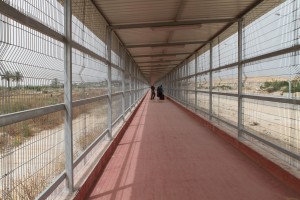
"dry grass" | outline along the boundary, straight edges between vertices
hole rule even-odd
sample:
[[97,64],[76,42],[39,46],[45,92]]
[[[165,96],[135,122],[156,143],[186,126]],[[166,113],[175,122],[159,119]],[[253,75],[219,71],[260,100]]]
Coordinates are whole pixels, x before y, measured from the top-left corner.
[[28,178],[24,177],[17,180],[11,180],[10,183],[11,186],[15,186],[12,188],[7,188],[1,191],[0,192],[0,193],[2,197],[0,197],[1,200],[14,200],[18,199],[23,200],[34,200],[49,184],[49,175],[40,172],[33,175]]
[[[61,111],[54,113],[35,118],[21,122],[2,127],[1,126],[0,133],[0,153],[10,148],[21,145],[25,140],[38,133],[44,130],[48,130],[53,129],[60,126],[64,123],[64,111]],[[5,112],[1,114],[15,112],[38,107],[50,105],[58,103],[63,102],[63,93],[62,89],[53,92],[45,94],[39,93],[28,95],[22,95],[20,91],[13,91],[9,97],[2,97],[1,106],[6,108]],[[77,100],[91,97],[100,95],[100,94],[106,92],[103,90],[90,89],[80,90],[76,89],[73,93],[73,100]],[[90,106],[86,106],[84,110],[83,110],[78,107],[74,107],[72,115],[73,119],[75,119],[82,114],[86,113],[90,113],[94,108]]]

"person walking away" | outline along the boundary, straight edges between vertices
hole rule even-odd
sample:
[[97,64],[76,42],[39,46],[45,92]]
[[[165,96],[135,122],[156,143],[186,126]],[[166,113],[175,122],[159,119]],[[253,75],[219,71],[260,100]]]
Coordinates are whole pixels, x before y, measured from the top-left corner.
[[157,89],[157,96],[158,96],[160,100],[164,100],[164,97],[162,85],[160,85]]
[[155,88],[152,84],[151,89],[151,100],[155,98]]

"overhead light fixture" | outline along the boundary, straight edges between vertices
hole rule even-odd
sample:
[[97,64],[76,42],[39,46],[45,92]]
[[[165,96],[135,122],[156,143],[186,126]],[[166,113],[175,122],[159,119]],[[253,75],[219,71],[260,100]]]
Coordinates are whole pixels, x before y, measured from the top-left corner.
[[151,30],[154,31],[169,31],[184,30],[197,29],[201,28],[201,24],[195,24],[193,25],[185,25],[173,26],[169,26],[155,27],[151,27]]

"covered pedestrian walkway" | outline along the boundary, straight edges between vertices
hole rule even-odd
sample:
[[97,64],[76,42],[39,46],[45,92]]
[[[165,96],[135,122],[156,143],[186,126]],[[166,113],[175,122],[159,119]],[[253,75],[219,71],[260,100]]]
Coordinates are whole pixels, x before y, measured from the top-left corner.
[[[42,0],[38,1],[0,0],[0,200],[43,200],[96,199],[171,200],[175,199],[232,200],[236,199],[291,200],[300,199],[300,0],[112,0]],[[166,101],[150,100],[150,88],[154,86],[158,94],[158,86],[162,86]]]
[[142,103],[102,174],[89,195],[89,199],[114,200],[118,199],[127,200],[142,200],[158,199],[165,200],[169,199],[176,200],[196,199],[201,200],[222,200],[226,199],[235,200],[256,200],[260,199],[269,200],[292,200],[300,198],[299,194],[285,185],[230,144],[207,128],[195,118],[169,100],[162,101],[158,100],[150,100],[149,93]]

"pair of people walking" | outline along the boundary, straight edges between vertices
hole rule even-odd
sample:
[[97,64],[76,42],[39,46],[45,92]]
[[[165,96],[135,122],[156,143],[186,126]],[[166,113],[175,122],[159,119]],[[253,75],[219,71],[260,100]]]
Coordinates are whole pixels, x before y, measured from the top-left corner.
[[[160,100],[164,100],[164,97],[162,85],[161,85],[157,87],[157,98],[158,96]],[[155,88],[152,84],[151,89],[151,100],[153,100],[154,99],[156,94],[155,93]]]

